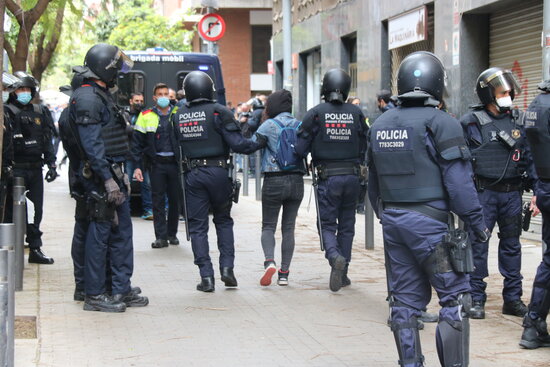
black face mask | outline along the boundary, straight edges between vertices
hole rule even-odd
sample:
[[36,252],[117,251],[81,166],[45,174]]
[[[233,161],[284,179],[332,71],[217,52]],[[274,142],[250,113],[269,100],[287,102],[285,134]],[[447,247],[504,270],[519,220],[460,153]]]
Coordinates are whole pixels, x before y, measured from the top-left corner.
[[175,106],[177,103],[178,102],[177,99],[170,99],[170,105]]
[[135,103],[137,104],[132,104],[132,107],[134,111],[138,112],[142,111],[143,107],[144,108],[143,104],[139,103]]

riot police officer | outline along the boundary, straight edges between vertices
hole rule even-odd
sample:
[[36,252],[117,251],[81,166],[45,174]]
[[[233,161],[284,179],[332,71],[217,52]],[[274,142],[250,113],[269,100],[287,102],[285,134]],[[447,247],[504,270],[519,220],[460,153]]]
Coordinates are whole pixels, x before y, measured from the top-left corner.
[[538,180],[534,186],[536,197],[536,205],[542,214],[543,218],[542,239],[547,245],[543,258],[537,270],[527,314],[524,318],[523,325],[524,329],[521,337],[520,344],[523,348],[531,349],[550,346],[550,338],[547,328],[546,320],[550,307],[550,245],[550,196],[550,81],[548,80],[538,86],[543,92],[536,97],[526,111],[525,130]]
[[351,283],[347,275],[351,254],[355,225],[355,213],[360,187],[360,165],[364,160],[366,148],[366,135],[368,130],[363,112],[355,105],[345,103],[351,86],[351,77],[341,69],[331,69],[324,75],[321,92],[325,102],[314,107],[307,112],[298,131],[298,139],[295,152],[303,156],[311,149],[313,164],[318,180],[317,191],[320,228],[318,228],[325,248],[325,255],[331,267],[329,287],[335,293],[343,286],[347,286]]
[[[521,234],[522,208],[522,175],[524,171],[526,154],[524,146],[525,140],[522,123],[522,117],[517,109],[511,109],[514,96],[519,93],[520,89],[511,71],[493,67],[482,72],[477,79],[476,91],[482,105],[476,107],[460,119],[468,145],[473,156],[474,178],[480,202],[483,207],[487,227],[492,231],[496,222],[499,227],[499,269],[504,278],[503,297],[504,301],[502,313],[523,317],[528,310],[522,301],[521,246],[519,239]],[[471,276],[473,306],[470,315],[472,319],[485,319],[486,283],[483,279],[488,276],[488,243],[473,243],[475,269]]]
[[431,298],[431,285],[436,289],[441,307],[436,335],[437,349],[441,366],[468,366],[469,321],[464,311],[469,309],[470,287],[466,271],[471,271],[471,259],[455,250],[465,245],[465,232],[450,231],[448,227],[449,211],[453,211],[475,230],[476,235],[486,240],[488,235],[482,212],[471,177],[470,154],[464,140],[460,125],[454,118],[436,108],[440,103],[444,89],[445,70],[439,59],[430,52],[415,52],[404,59],[399,68],[397,80],[400,106],[383,113],[370,129],[368,154],[369,168],[368,192],[371,203],[382,224],[390,295],[391,319],[390,327],[394,334],[401,366],[412,367],[424,366],[417,321]]
[[233,187],[232,182],[228,175],[229,166],[228,161],[230,149],[238,153],[248,154],[260,148],[260,143],[245,139],[241,134],[239,125],[230,110],[213,100],[213,80],[203,71],[193,71],[187,75],[183,82],[187,103],[173,115],[173,122],[181,149],[181,158],[187,165],[184,181],[184,205],[186,204],[188,225],[195,264],[199,267],[201,281],[197,286],[197,290],[212,293],[215,289],[214,272],[209,253],[208,230],[208,212],[211,208],[218,238],[219,259],[221,278],[226,287],[236,287],[238,284],[234,274],[234,246],[233,223],[230,213],[232,205]]
[[[3,129],[2,162],[2,168],[0,180],[0,223],[8,222],[7,217],[8,211],[6,207],[6,203],[10,206],[9,202],[6,197],[10,197],[9,192],[13,170],[13,148],[11,127],[12,122],[5,108],[3,112],[4,118]],[[8,101],[10,93],[16,89],[21,81],[16,77],[6,72],[3,72],[2,77],[2,96],[4,105]]]
[[[106,44],[96,44],[86,53],[84,66],[72,69],[85,80],[73,93],[70,102],[69,119],[76,129],[79,145],[84,153],[86,160],[82,161],[78,170],[78,176],[85,190],[90,211],[90,221],[85,246],[85,293],[84,310],[108,312],[123,312],[128,307],[139,307],[148,305],[148,299],[132,292],[130,281],[133,271],[133,255],[132,226],[128,204],[129,184],[128,176],[122,172],[121,165],[128,152],[128,139],[125,122],[108,89],[114,86],[118,72],[127,72],[134,63],[120,50],[114,46]],[[112,296],[108,294],[105,284],[106,276],[107,252],[109,256],[112,273]]]
[[35,78],[24,72],[16,72],[15,74],[21,81],[15,91],[11,94],[9,102],[6,106],[12,121],[12,134],[14,146],[14,176],[23,177],[28,191],[27,197],[34,204],[34,219],[27,218],[26,241],[29,245],[30,250],[28,259],[29,263],[48,264],[53,264],[54,260],[43,253],[41,249],[42,244],[40,226],[43,213],[43,196],[44,192],[42,168],[45,162],[49,169],[45,177],[47,182],[52,182],[57,177],[56,166],[56,159],[53,149],[51,134],[51,116],[45,107],[37,104],[29,103],[37,94],[38,83]]

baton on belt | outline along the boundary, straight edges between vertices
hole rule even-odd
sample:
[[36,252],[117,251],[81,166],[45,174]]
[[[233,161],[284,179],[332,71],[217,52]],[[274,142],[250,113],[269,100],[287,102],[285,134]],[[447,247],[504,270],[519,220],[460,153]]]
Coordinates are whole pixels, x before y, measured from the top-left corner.
[[178,165],[180,176],[180,180],[182,191],[182,196],[183,214],[185,222],[185,227],[186,237],[187,241],[190,241],[190,236],[188,222],[188,217],[186,199],[186,192],[185,175],[185,171],[183,165],[186,164],[187,160],[183,155],[183,152],[181,146],[179,148],[180,155]]
[[[312,186],[313,184],[315,202],[317,215],[317,222],[319,233],[320,243],[320,247],[321,251],[325,251],[324,243],[323,238],[322,224],[321,219],[319,206],[318,191],[318,180],[317,175],[315,169],[312,165],[311,169],[312,177]],[[307,164],[306,162],[306,166],[307,168]]]

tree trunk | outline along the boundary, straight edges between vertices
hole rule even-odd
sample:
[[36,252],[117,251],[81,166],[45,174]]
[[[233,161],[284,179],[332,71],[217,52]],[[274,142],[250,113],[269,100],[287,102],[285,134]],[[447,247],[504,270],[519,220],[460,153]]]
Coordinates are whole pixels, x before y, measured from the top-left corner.
[[66,3],[66,1],[64,1],[57,10],[56,15],[55,25],[50,38],[44,46],[46,36],[45,31],[37,38],[36,47],[33,57],[29,58],[29,65],[33,76],[40,82],[45,70],[48,66],[59,42],[61,33]]
[[[53,0],[38,0],[36,4],[33,8],[26,11],[23,11],[19,4],[11,0],[0,0],[0,1],[15,17],[20,27],[15,48],[11,45],[9,45],[12,52],[8,52],[13,71],[27,71],[27,60],[29,52],[30,37],[33,27],[45,11],[49,4]],[[2,42],[2,44],[9,43],[7,42]],[[8,50],[8,47],[4,47]]]

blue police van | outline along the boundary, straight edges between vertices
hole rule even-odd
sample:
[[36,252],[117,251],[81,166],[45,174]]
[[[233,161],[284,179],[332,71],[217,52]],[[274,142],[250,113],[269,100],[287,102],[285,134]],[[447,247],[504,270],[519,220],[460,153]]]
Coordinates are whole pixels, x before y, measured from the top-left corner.
[[[122,107],[128,107],[132,93],[140,93],[144,95],[145,106],[152,107],[153,103],[152,95],[154,86],[158,83],[164,83],[176,91],[183,89],[183,81],[190,72],[198,70],[205,72],[213,79],[215,91],[215,99],[222,105],[226,104],[225,90],[220,62],[218,57],[214,55],[173,51],[167,51],[161,48],[157,48],[144,51],[125,51],[126,55],[134,61],[134,65],[131,71],[125,74],[119,73],[117,81],[118,90],[115,95],[117,104]],[[133,180],[132,187],[131,205],[133,213],[141,212],[140,187],[139,183]]]
[[188,73],[198,70],[203,71],[212,78],[216,92],[215,99],[222,105],[226,105],[225,91],[219,58],[215,55],[171,51],[167,51],[161,48],[157,48],[144,51],[124,51],[134,62],[134,66],[130,72],[125,74],[119,73],[117,82],[118,88],[116,95],[119,106],[128,106],[131,93],[143,93],[146,106],[152,106],[152,89],[158,83],[164,83],[176,91],[183,89],[183,81]]

